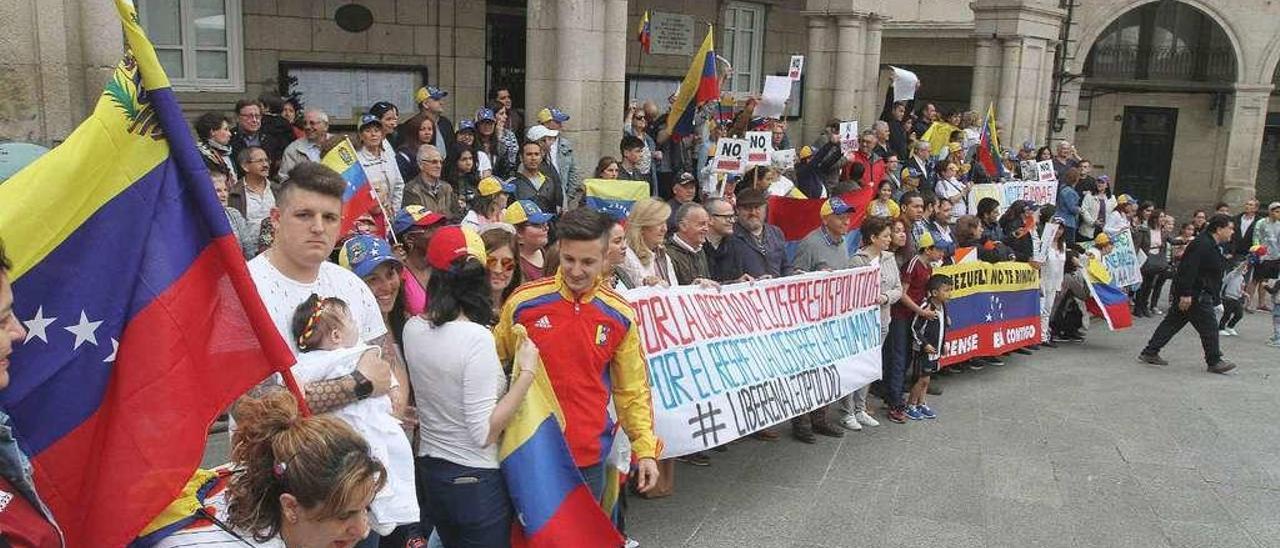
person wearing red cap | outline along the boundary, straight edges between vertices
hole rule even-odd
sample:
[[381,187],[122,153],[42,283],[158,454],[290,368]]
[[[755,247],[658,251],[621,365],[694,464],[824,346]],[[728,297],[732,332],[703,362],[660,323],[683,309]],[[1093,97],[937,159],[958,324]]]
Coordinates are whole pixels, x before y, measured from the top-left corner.
[[[414,316],[405,326],[406,357],[418,401],[417,410],[420,434],[415,451],[415,466],[420,486],[418,503],[446,546],[507,546],[513,513],[499,465],[497,442],[527,394],[539,365],[539,348],[527,337],[511,337],[508,356],[514,356],[513,380],[508,384],[493,332],[488,329],[494,320],[486,268],[486,251],[480,236],[467,227],[449,226],[438,230],[427,248],[426,259],[431,269],[429,291],[434,295],[425,316]],[[476,478],[472,483],[455,481],[460,477]]]
[[604,449],[610,448],[615,431],[607,407],[612,395],[618,418],[637,459],[638,490],[645,493],[658,483],[659,472],[656,460],[662,447],[655,433],[652,400],[644,355],[641,346],[636,314],[625,299],[604,285],[602,274],[607,268],[608,237],[615,221],[605,214],[585,207],[567,212],[558,222],[560,268],[554,277],[523,285],[509,298],[494,329],[498,354],[506,364],[518,353],[517,326],[522,326],[539,348],[542,361],[562,409],[565,423],[564,434],[574,461],[595,498],[599,501],[605,485]]

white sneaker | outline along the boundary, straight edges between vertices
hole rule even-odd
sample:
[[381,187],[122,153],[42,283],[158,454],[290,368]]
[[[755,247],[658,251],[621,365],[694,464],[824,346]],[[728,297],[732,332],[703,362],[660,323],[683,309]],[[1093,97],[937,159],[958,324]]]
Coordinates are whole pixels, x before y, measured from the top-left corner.
[[637,548],[641,545],[639,542],[629,537],[627,537],[624,544],[624,548]]
[[1280,347],[1280,339],[1272,339],[1267,342],[1267,346],[1274,347]]
[[876,427],[880,425],[880,423],[863,410],[853,415],[857,422],[868,427]]
[[1222,329],[1218,332],[1220,336],[1232,336],[1231,332],[1227,329]]
[[857,419],[855,415],[848,415],[842,418],[841,423],[844,428],[854,431],[858,431],[862,430],[862,426]]
[[1230,333],[1231,336],[1239,336],[1239,335],[1238,331],[1234,328],[1227,328],[1227,329]]

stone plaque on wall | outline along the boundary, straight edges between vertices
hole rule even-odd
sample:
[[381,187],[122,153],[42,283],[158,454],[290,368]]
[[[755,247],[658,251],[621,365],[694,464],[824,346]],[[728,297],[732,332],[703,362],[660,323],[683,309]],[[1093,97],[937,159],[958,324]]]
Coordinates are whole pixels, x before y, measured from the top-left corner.
[[654,11],[651,16],[650,22],[651,44],[650,54],[683,55],[692,55],[695,50],[695,17],[688,15],[660,12]]

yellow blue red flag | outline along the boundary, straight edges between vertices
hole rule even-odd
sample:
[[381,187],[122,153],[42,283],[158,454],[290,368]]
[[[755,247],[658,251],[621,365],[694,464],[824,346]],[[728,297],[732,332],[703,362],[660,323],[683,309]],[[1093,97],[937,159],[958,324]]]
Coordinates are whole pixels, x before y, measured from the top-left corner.
[[696,128],[695,116],[700,107],[711,101],[719,101],[720,95],[716,64],[716,56],[713,44],[713,28],[709,28],[701,46],[694,55],[690,66],[679,88],[667,118],[666,129],[674,138],[693,134]]
[[173,92],[130,2],[116,0],[128,50],[111,76],[91,115],[61,144],[0,186],[0,236],[15,267],[9,272],[15,296],[14,313],[29,332],[11,356],[11,383],[0,395],[0,404],[10,416],[23,449],[33,459],[35,483],[64,531],[67,546],[125,546],[180,493],[201,460],[208,426],[235,398],[276,371],[286,371],[294,360],[263,306]]

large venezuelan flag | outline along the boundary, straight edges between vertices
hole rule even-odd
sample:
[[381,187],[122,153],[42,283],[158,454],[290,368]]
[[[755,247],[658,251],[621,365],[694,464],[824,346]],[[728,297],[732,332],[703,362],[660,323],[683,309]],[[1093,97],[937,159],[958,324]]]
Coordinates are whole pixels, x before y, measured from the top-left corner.
[[690,66],[678,90],[667,119],[666,129],[674,138],[695,133],[695,115],[701,106],[711,101],[720,101],[720,95],[716,64],[716,56],[713,45],[713,28],[709,28],[701,46],[693,58]]
[[499,451],[500,465],[518,518],[512,534],[512,545],[532,547],[620,546],[623,540],[599,502],[594,499],[575,464],[563,434],[564,418],[550,381],[543,369],[539,368],[533,383],[520,408],[504,432]]
[[1040,283],[1037,271],[1025,263],[1007,262],[993,264],[979,261],[967,261],[933,269],[933,274],[944,274],[952,277],[954,285],[951,299],[946,306],[948,321],[941,365],[946,366],[977,357],[997,356],[1040,342]]
[[586,179],[585,184],[585,206],[608,214],[616,219],[625,219],[629,214],[635,202],[650,196],[650,188],[648,182],[644,181],[595,179]]
[[354,146],[348,138],[342,138],[341,142],[328,152],[322,159],[321,163],[329,167],[341,175],[346,184],[342,200],[343,204],[342,216],[339,234],[347,234],[352,230],[357,219],[366,214],[378,204],[377,200],[363,167],[359,162]]
[[129,2],[115,0],[129,49],[91,115],[66,141],[0,186],[0,232],[13,263],[14,312],[29,332],[13,353],[10,385],[0,393],[0,404],[11,415],[22,449],[33,458],[36,485],[65,532],[68,546],[125,546],[179,494],[202,458],[208,426],[236,397],[275,371],[286,371],[293,360],[263,306],[169,84]]

